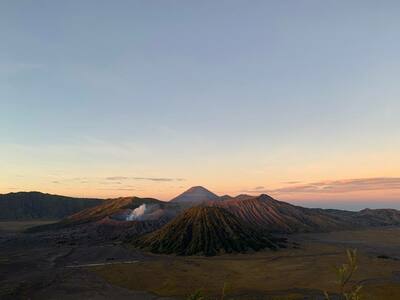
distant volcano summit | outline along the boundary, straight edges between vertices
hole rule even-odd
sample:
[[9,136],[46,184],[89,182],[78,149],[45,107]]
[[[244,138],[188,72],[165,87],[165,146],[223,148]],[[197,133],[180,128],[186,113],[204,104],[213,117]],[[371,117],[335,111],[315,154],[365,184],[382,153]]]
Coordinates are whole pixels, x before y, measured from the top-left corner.
[[189,189],[171,200],[171,202],[182,203],[189,203],[196,204],[211,201],[219,200],[220,198],[215,194],[205,188],[201,186],[194,186]]

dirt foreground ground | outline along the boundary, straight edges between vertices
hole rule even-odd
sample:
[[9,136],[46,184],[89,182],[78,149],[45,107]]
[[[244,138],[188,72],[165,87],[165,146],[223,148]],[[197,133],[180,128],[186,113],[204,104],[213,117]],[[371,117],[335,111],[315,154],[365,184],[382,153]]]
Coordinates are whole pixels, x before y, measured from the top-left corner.
[[323,299],[322,291],[326,290],[334,294],[337,290],[335,267],[346,261],[345,250],[349,248],[357,248],[359,255],[359,267],[353,283],[363,285],[363,299],[400,299],[400,228],[382,228],[359,231],[348,231],[318,234],[305,234],[289,236],[290,241],[300,243],[299,249],[289,248],[275,252],[269,251],[255,253],[217,256],[209,258],[201,257],[182,257],[146,254],[119,243],[100,244],[80,243],[58,243],[63,234],[51,235],[47,234],[35,235],[23,234],[15,231],[5,234],[3,229],[0,240],[0,299],[76,299],[182,299],[200,288],[210,298],[220,297],[224,284],[226,293],[225,299]]

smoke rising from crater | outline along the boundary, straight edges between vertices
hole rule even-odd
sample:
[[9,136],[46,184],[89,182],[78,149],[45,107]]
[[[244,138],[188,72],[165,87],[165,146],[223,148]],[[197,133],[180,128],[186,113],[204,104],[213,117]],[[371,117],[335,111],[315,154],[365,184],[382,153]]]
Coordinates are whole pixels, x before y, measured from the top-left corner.
[[139,220],[143,217],[146,212],[146,204],[143,204],[141,205],[135,209],[131,211],[131,212],[126,218],[127,221]]

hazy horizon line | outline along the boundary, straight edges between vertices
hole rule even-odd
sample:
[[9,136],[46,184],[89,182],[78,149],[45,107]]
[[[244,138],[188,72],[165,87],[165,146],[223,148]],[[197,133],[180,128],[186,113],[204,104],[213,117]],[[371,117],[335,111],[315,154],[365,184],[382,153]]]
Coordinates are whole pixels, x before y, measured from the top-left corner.
[[[319,199],[303,199],[299,198],[285,199],[285,197],[277,197],[267,194],[276,200],[286,202],[295,205],[310,208],[335,209],[344,210],[357,211],[368,208],[373,209],[400,209],[400,199],[379,200],[375,199],[360,199],[354,200],[321,198]],[[168,199],[157,197],[142,195],[130,195],[110,197],[97,197],[81,195],[60,193],[52,193],[36,190],[19,190],[4,193],[0,193],[2,195],[21,193],[36,193],[34,192],[45,194],[61,196],[73,198],[99,199],[106,200],[110,200],[120,198],[132,197],[145,198],[152,198],[166,202],[172,201],[173,197]],[[217,196],[221,197],[226,195],[234,197],[240,195],[240,193],[236,194],[229,194],[225,193],[221,195],[216,193]],[[266,193],[262,192],[255,195],[247,194],[256,197]]]

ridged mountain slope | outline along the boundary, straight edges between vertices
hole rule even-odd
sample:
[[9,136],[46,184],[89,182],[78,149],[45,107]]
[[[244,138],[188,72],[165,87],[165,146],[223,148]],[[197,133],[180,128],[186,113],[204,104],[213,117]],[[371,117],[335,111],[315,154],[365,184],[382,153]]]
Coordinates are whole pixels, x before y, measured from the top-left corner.
[[272,238],[263,234],[246,224],[239,218],[222,208],[214,207],[199,206],[191,208],[180,215],[160,229],[144,236],[135,241],[134,244],[139,247],[157,253],[185,255],[215,255],[219,253],[244,252],[250,250],[259,250],[265,248],[275,249],[277,247]]
[[265,229],[270,232],[288,233],[301,232],[323,231],[343,229],[350,226],[347,222],[330,214],[326,213],[321,209],[313,209],[300,207],[276,200],[266,194],[255,197],[250,197],[238,200],[236,199],[214,202],[211,205],[224,208],[250,225]]
[[[160,228],[177,215],[182,208],[178,205],[151,198],[127,197],[121,198],[111,199],[105,200],[103,204],[79,212],[62,220],[57,223],[39,226],[31,228],[29,232],[49,231],[70,228],[80,229],[81,231],[90,232],[91,237],[98,239],[121,238],[125,236],[140,235]],[[143,212],[143,217],[139,219],[128,219],[127,217],[136,209],[143,205],[147,205]]]
[[117,215],[128,209],[132,210],[139,207],[143,204],[152,205],[157,205],[164,208],[167,204],[164,202],[156,199],[150,198],[128,197],[120,197],[122,198],[111,199],[107,200],[102,204],[96,207],[90,208],[79,212],[69,217],[62,222],[72,224],[78,224],[96,221],[100,220],[106,217],[112,217],[113,215]]

